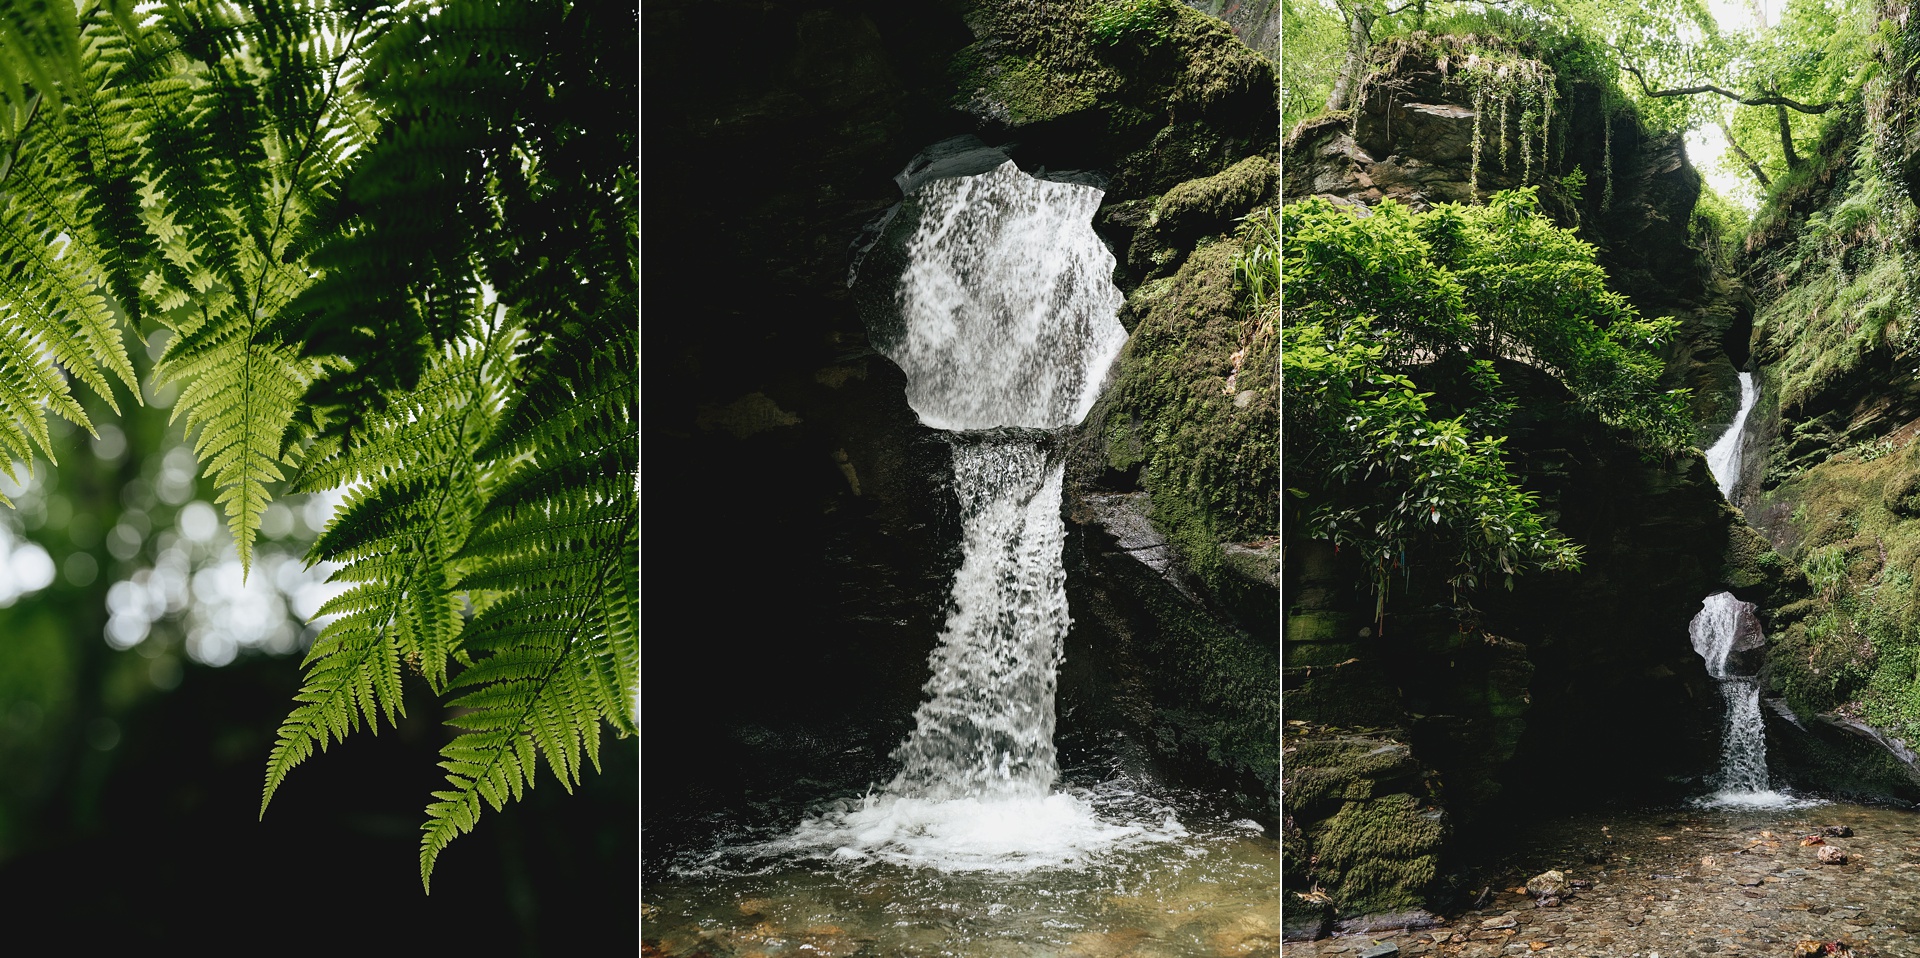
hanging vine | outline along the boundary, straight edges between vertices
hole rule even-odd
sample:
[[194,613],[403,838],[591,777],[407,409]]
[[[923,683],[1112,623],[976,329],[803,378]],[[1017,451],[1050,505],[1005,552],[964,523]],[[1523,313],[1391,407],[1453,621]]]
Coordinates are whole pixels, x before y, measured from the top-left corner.
[[1613,162],[1612,139],[1614,114],[1612,104],[1603,102],[1602,109],[1603,133],[1602,189],[1600,207],[1602,211],[1609,210],[1613,196]]
[[[1509,44],[1496,38],[1452,35],[1438,36],[1418,32],[1378,44],[1372,57],[1373,68],[1361,79],[1354,101],[1354,131],[1356,135],[1372,89],[1403,73],[1402,64],[1408,58],[1430,60],[1443,81],[1464,89],[1472,106],[1470,190],[1478,195],[1482,162],[1492,163],[1501,173],[1513,173],[1512,149],[1519,149],[1523,185],[1534,180],[1534,159],[1539,156],[1543,174],[1550,154],[1552,105],[1558,94],[1556,73],[1543,62],[1524,56]],[[1489,151],[1489,131],[1495,139]]]

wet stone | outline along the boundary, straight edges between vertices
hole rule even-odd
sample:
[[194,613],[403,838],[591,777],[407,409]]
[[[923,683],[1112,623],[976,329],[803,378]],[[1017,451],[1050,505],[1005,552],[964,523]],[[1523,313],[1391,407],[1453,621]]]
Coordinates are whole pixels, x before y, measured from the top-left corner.
[[[1448,926],[1402,939],[1402,954],[1412,957],[1411,941],[1421,942],[1426,958],[1497,958],[1528,953],[1543,958],[1769,958],[1789,958],[1801,941],[1844,942],[1861,958],[1920,958],[1920,813],[1837,803],[1798,809],[1720,810],[1715,809],[1578,815],[1526,824],[1505,836],[1511,850],[1471,878],[1473,888],[1494,887],[1481,911],[1443,914]],[[1535,911],[1532,896],[1515,892],[1550,863],[1560,863],[1569,889],[1590,883],[1555,911]],[[1798,845],[1836,818],[1850,823],[1854,836],[1825,836],[1825,846]],[[1853,862],[1841,867],[1817,865],[1818,848],[1844,845]],[[1332,957],[1322,942],[1287,944],[1286,958]],[[1605,842],[1606,862],[1583,867],[1583,850]]]
[[1394,958],[1402,954],[1400,947],[1397,943],[1385,942],[1363,949],[1357,953],[1357,958]]

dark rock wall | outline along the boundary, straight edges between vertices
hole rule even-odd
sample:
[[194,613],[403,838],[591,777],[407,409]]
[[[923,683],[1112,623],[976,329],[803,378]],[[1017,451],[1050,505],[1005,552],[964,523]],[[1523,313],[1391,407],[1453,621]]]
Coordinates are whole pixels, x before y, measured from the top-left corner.
[[[947,443],[911,414],[899,370],[874,352],[846,285],[854,241],[901,197],[893,177],[927,145],[972,133],[1034,172],[1079,170],[1108,183],[1107,205],[1097,222],[1125,264],[1134,229],[1114,209],[1152,209],[1177,185],[1221,173],[1277,143],[1276,69],[1217,20],[1174,4],[1164,40],[1094,45],[1083,26],[1092,3],[658,0],[644,9],[643,419],[645,635],[642,676],[649,868],[674,851],[706,840],[716,810],[774,826],[792,813],[779,803],[855,793],[892,774],[886,756],[909,728],[959,555]],[[1184,683],[1246,683],[1228,672],[1262,668],[1257,658],[1209,658],[1196,678],[1181,635],[1228,638],[1256,651],[1262,643],[1202,595],[1099,614],[1079,603],[1061,699],[1064,758],[1113,729],[1149,738],[1141,750],[1178,774],[1242,789],[1251,813],[1272,802],[1245,763],[1208,757],[1206,738],[1178,731],[1226,721],[1197,706],[1187,727],[1152,717]],[[1131,726],[1084,704],[1113,687],[1099,672],[1131,635],[1134,666],[1155,680]],[[1203,202],[1176,221],[1160,252],[1220,226]],[[1103,560],[1088,558],[1069,573],[1073,596],[1096,594]]]

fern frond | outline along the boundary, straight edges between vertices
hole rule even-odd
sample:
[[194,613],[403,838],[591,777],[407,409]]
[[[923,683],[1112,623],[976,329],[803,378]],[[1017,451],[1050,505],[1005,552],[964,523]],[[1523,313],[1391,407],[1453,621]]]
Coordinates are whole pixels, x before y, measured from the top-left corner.
[[450,841],[477,826],[483,800],[497,811],[531,785],[542,756],[566,789],[579,781],[585,760],[598,767],[600,723],[613,720],[617,731],[630,729],[624,702],[612,687],[620,682],[606,645],[606,623],[599,597],[624,563],[617,551],[608,550],[598,560],[551,571],[541,586],[511,595],[476,618],[465,643],[476,663],[456,678],[452,687],[474,689],[450,703],[463,711],[448,720],[448,724],[463,731],[442,749],[442,763],[450,789],[435,792],[423,829],[420,858],[423,887],[429,888],[434,863]]
[[[448,721],[463,731],[441,753],[451,790],[436,792],[422,833],[421,863],[423,885],[445,845],[477,825],[483,801],[497,809],[532,783],[538,756],[545,759],[565,788],[578,781],[585,763],[598,767],[600,726],[605,722],[619,735],[634,734],[638,671],[637,627],[629,602],[637,603],[637,409],[631,369],[619,358],[632,352],[633,332],[589,324],[526,360],[592,369],[577,391],[559,387],[562,377],[545,370],[554,388],[523,392],[506,415],[521,427],[487,444],[499,460],[517,467],[481,515],[460,556],[469,563],[464,587],[504,593],[479,613],[461,641],[473,664],[454,679],[453,687],[473,690],[452,703],[469,711]],[[593,428],[559,429],[558,422]]]
[[224,507],[243,568],[250,568],[254,539],[269,499],[268,486],[283,479],[282,467],[295,464],[283,454],[283,441],[316,364],[295,359],[286,348],[249,342],[249,324],[235,303],[216,310],[205,314],[191,327],[178,328],[155,368],[156,385],[183,384],[172,415],[194,436],[194,452],[218,487],[216,502]]
[[365,445],[324,455],[321,474],[364,484],[353,491],[310,551],[308,559],[344,562],[331,581],[360,583],[323,605],[321,614],[343,616],[327,625],[307,658],[307,673],[298,704],[281,727],[268,766],[261,813],[289,771],[318,749],[356,729],[361,718],[374,729],[381,714],[390,722],[401,709],[399,661],[409,662],[438,691],[446,682],[446,664],[463,630],[456,552],[464,545],[486,475],[473,461],[472,448],[489,430],[510,372],[510,334],[473,328],[483,336],[444,348],[419,391],[398,399],[360,433]]

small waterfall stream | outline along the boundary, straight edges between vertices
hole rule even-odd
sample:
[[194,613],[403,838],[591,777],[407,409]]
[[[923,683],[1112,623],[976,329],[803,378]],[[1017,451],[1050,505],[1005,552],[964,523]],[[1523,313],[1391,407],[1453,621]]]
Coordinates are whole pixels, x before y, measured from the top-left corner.
[[1714,477],[1723,497],[1731,497],[1733,487],[1738,481],[1742,467],[1741,450],[1745,423],[1759,395],[1751,372],[1739,372],[1740,402],[1736,415],[1725,432],[1705,454],[1710,472]]
[[906,372],[908,402],[924,425],[948,432],[962,523],[962,561],[951,588],[950,609],[911,734],[892,754],[901,770],[880,793],[809,820],[774,850],[827,849],[842,860],[881,860],[951,871],[1017,871],[1072,862],[1117,846],[1167,840],[1186,834],[1169,812],[1152,821],[1120,822],[1098,813],[1089,794],[1055,789],[1059,774],[1053,742],[1057,672],[1070,619],[1066,604],[1060,434],[1085,418],[1127,335],[1116,318],[1123,298],[1110,279],[1115,259],[1090,225],[1103,192],[1091,186],[1032,178],[1009,161],[983,174],[935,178],[914,186],[903,207],[910,228],[891,314],[872,325],[875,347]]
[[[1690,621],[1689,634],[1694,650],[1704,658],[1708,673],[1718,682],[1726,709],[1720,767],[1714,778],[1716,792],[1704,801],[1712,806],[1780,807],[1797,803],[1794,798],[1772,790],[1767,768],[1764,727],[1759,700],[1758,660],[1763,656],[1764,638],[1752,605],[1725,591],[1705,597],[1702,610]],[[1742,473],[1741,448],[1745,424],[1759,394],[1752,373],[1740,371],[1741,403],[1727,430],[1706,453],[1707,464],[1723,496],[1730,496]]]
[[[1716,802],[1750,804],[1770,792],[1757,676],[1730,669],[1730,660],[1736,641],[1742,638],[1743,619],[1752,619],[1753,606],[1734,597],[1731,593],[1723,592],[1709,596],[1690,624],[1689,633],[1695,651],[1703,657],[1709,674],[1718,681],[1727,710],[1722,742],[1721,766],[1716,779]],[[1758,630],[1757,622],[1747,622],[1748,628]]]

